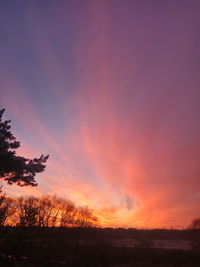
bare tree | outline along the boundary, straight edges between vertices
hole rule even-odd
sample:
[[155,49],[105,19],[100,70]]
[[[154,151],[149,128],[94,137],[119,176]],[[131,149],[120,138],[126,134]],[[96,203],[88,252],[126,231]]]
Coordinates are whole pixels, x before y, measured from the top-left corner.
[[30,197],[24,198],[26,197],[20,197],[18,201],[19,222],[18,224],[19,226],[28,227],[37,226],[38,224],[38,207],[37,205],[38,199],[34,197]]
[[60,220],[60,226],[63,227],[70,227],[74,225],[75,218],[77,211],[77,210],[74,203],[72,201],[68,200],[63,200],[62,198],[62,206]]
[[82,227],[80,228],[96,226],[97,224],[97,218],[93,214],[92,210],[87,207],[77,207],[74,202],[67,199],[58,198],[55,196],[45,196],[38,198],[32,196],[26,197],[21,197],[17,199],[12,199],[6,198],[3,194],[0,198],[0,225],[7,225],[29,227],[37,226],[42,227]]
[[39,226],[44,227],[48,227],[55,226],[56,217],[55,204],[55,197],[47,196],[43,196],[43,197],[39,199],[38,204],[38,210],[39,222]]
[[85,228],[95,226],[97,223],[97,217],[94,216],[91,210],[87,207],[78,207],[77,210],[78,211],[77,214],[75,224],[78,227]]

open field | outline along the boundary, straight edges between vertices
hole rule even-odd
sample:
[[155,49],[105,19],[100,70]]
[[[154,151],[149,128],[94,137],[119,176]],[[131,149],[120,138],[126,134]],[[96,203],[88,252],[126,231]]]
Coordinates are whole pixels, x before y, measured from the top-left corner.
[[94,266],[117,266],[121,267],[130,266],[189,266],[200,266],[200,231],[188,230],[163,230],[109,229],[77,229],[55,228],[17,228],[5,227],[0,229],[0,266]]

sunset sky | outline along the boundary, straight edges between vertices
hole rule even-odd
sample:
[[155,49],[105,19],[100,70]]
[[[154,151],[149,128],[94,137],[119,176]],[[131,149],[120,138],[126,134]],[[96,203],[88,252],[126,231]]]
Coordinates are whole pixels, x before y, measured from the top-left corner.
[[38,156],[42,153],[50,155],[45,172],[37,176],[38,187],[34,188],[3,185],[8,196],[55,194],[73,200],[79,205],[89,205],[100,219],[102,226],[121,227],[140,227],[151,228],[155,227],[180,228],[187,227],[193,218],[200,216],[200,16],[200,0],[171,0],[167,1],[153,0],[31,0],[1,1],[0,8],[0,93],[0,107],[7,109],[4,118],[12,120],[12,131],[21,143],[18,154],[31,158]]

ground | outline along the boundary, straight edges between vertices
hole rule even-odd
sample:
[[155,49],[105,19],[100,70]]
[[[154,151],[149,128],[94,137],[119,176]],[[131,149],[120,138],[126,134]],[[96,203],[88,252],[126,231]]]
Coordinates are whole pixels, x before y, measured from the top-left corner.
[[81,229],[51,228],[28,228],[4,227],[0,229],[1,236],[0,241],[0,266],[65,266],[74,267],[83,266],[100,267],[106,266],[115,267],[142,266],[146,267],[157,266],[165,267],[174,266],[181,266],[185,267],[200,266],[200,255],[199,251],[200,231],[184,230],[185,231],[169,230],[157,230],[115,229]]

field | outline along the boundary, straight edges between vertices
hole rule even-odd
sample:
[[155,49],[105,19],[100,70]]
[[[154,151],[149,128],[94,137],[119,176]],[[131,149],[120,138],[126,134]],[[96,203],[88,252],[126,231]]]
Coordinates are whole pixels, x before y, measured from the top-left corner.
[[200,230],[147,230],[125,229],[118,229],[74,228],[70,229],[66,228],[30,228],[4,227],[0,229],[0,266],[92,266],[110,266],[114,267],[143,266],[167,266],[200,266]]

